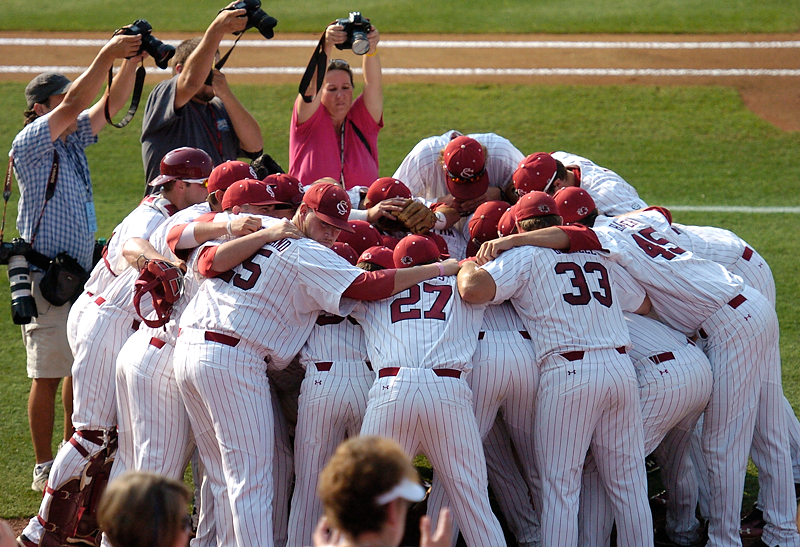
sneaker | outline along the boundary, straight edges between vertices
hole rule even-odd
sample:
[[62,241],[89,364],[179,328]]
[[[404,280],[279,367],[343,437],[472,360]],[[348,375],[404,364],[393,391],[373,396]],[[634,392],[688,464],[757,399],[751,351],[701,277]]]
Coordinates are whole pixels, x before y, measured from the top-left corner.
[[740,526],[740,537],[747,539],[751,539],[760,538],[763,532],[763,529],[766,523],[764,520],[762,511],[754,506],[750,512],[741,519]]
[[52,460],[42,464],[38,464],[34,467],[33,474],[33,481],[31,487],[33,491],[43,492],[46,486],[49,475],[53,462]]

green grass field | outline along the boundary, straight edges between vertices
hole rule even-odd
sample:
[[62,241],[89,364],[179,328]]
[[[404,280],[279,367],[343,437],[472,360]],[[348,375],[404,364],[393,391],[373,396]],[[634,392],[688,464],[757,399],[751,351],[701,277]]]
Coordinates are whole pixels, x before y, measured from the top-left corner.
[[[385,127],[380,138],[381,175],[391,175],[406,153],[421,138],[455,128],[465,132],[494,131],[509,138],[524,152],[561,149],[584,155],[624,175],[649,203],[671,205],[800,205],[797,183],[800,178],[800,134],[780,132],[745,109],[735,91],[724,88],[588,87],[572,86],[510,86],[491,85],[471,87],[408,84],[387,86],[386,94]],[[33,456],[27,429],[26,399],[29,386],[19,329],[10,321],[8,283],[0,283],[0,351],[5,357],[0,365],[2,418],[0,433],[0,516],[8,518],[32,515],[40,497],[29,489]],[[797,409],[800,405],[799,380],[800,370],[800,312],[796,303],[799,281],[795,271],[800,243],[786,234],[799,225],[796,214],[675,213],[676,221],[693,224],[709,224],[732,229],[756,247],[768,260],[776,277],[781,325],[785,391]],[[141,113],[125,130],[104,129],[98,144],[89,148],[101,236],[108,236],[116,223],[137,204],[143,188],[139,140]],[[266,137],[265,148],[285,167],[288,162],[288,126],[295,85],[275,86],[236,86],[236,93],[258,119]],[[0,82],[0,108],[10,114],[0,119],[0,146],[6,150],[22,123],[22,84]],[[12,231],[16,208],[11,200],[7,230]]]
[[[280,21],[275,32],[319,32],[333,19],[344,17],[351,11],[359,10],[383,32],[417,33],[673,33],[796,32],[800,26],[800,4],[783,0],[737,0],[733,1],[719,0],[579,0],[569,3],[550,0],[487,0],[424,2],[416,0],[364,0],[357,2],[341,0],[302,2],[287,0],[263,1],[263,9]],[[63,0],[57,3],[48,3],[46,10],[23,0],[3,0],[0,4],[4,16],[0,20],[0,30],[72,31],[79,30],[109,31],[140,18],[146,18],[156,31],[202,31],[225,4],[224,0],[198,0],[188,3],[145,0],[136,3],[119,0]]]

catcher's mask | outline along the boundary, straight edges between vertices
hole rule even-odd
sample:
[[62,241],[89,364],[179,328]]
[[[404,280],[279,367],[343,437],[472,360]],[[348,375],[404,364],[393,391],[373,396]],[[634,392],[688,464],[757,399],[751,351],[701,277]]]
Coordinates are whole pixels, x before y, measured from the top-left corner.
[[[135,309],[137,313],[148,327],[155,328],[163,327],[169,320],[174,304],[181,296],[184,284],[183,274],[179,268],[168,262],[160,260],[148,260],[142,269],[135,283],[133,300]],[[149,319],[140,311],[140,304],[142,297],[148,293],[151,297],[156,319]]]

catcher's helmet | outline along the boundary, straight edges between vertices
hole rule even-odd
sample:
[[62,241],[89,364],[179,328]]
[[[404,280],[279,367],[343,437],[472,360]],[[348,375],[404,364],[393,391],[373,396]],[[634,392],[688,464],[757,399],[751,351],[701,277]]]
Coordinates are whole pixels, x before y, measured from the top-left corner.
[[150,182],[149,186],[159,186],[171,180],[178,179],[195,182],[199,182],[209,178],[214,166],[211,157],[201,149],[189,147],[183,147],[168,152],[162,159],[160,163],[160,175]]
[[[135,283],[133,303],[136,311],[146,325],[152,328],[158,328],[164,325],[169,321],[173,305],[181,296],[184,283],[183,274],[180,269],[168,262],[160,260],[148,260]],[[142,297],[148,294],[152,297],[152,306],[155,312],[156,320],[150,319],[140,309]]]

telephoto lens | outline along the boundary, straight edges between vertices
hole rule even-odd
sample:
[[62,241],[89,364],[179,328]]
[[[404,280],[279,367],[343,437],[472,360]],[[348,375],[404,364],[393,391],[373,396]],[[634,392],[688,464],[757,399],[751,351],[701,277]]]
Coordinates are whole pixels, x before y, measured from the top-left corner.
[[10,287],[12,315],[13,323],[18,325],[29,324],[32,317],[38,317],[38,312],[35,301],[32,294],[32,284],[28,262],[23,255],[14,255],[9,257],[8,262],[8,275]]

